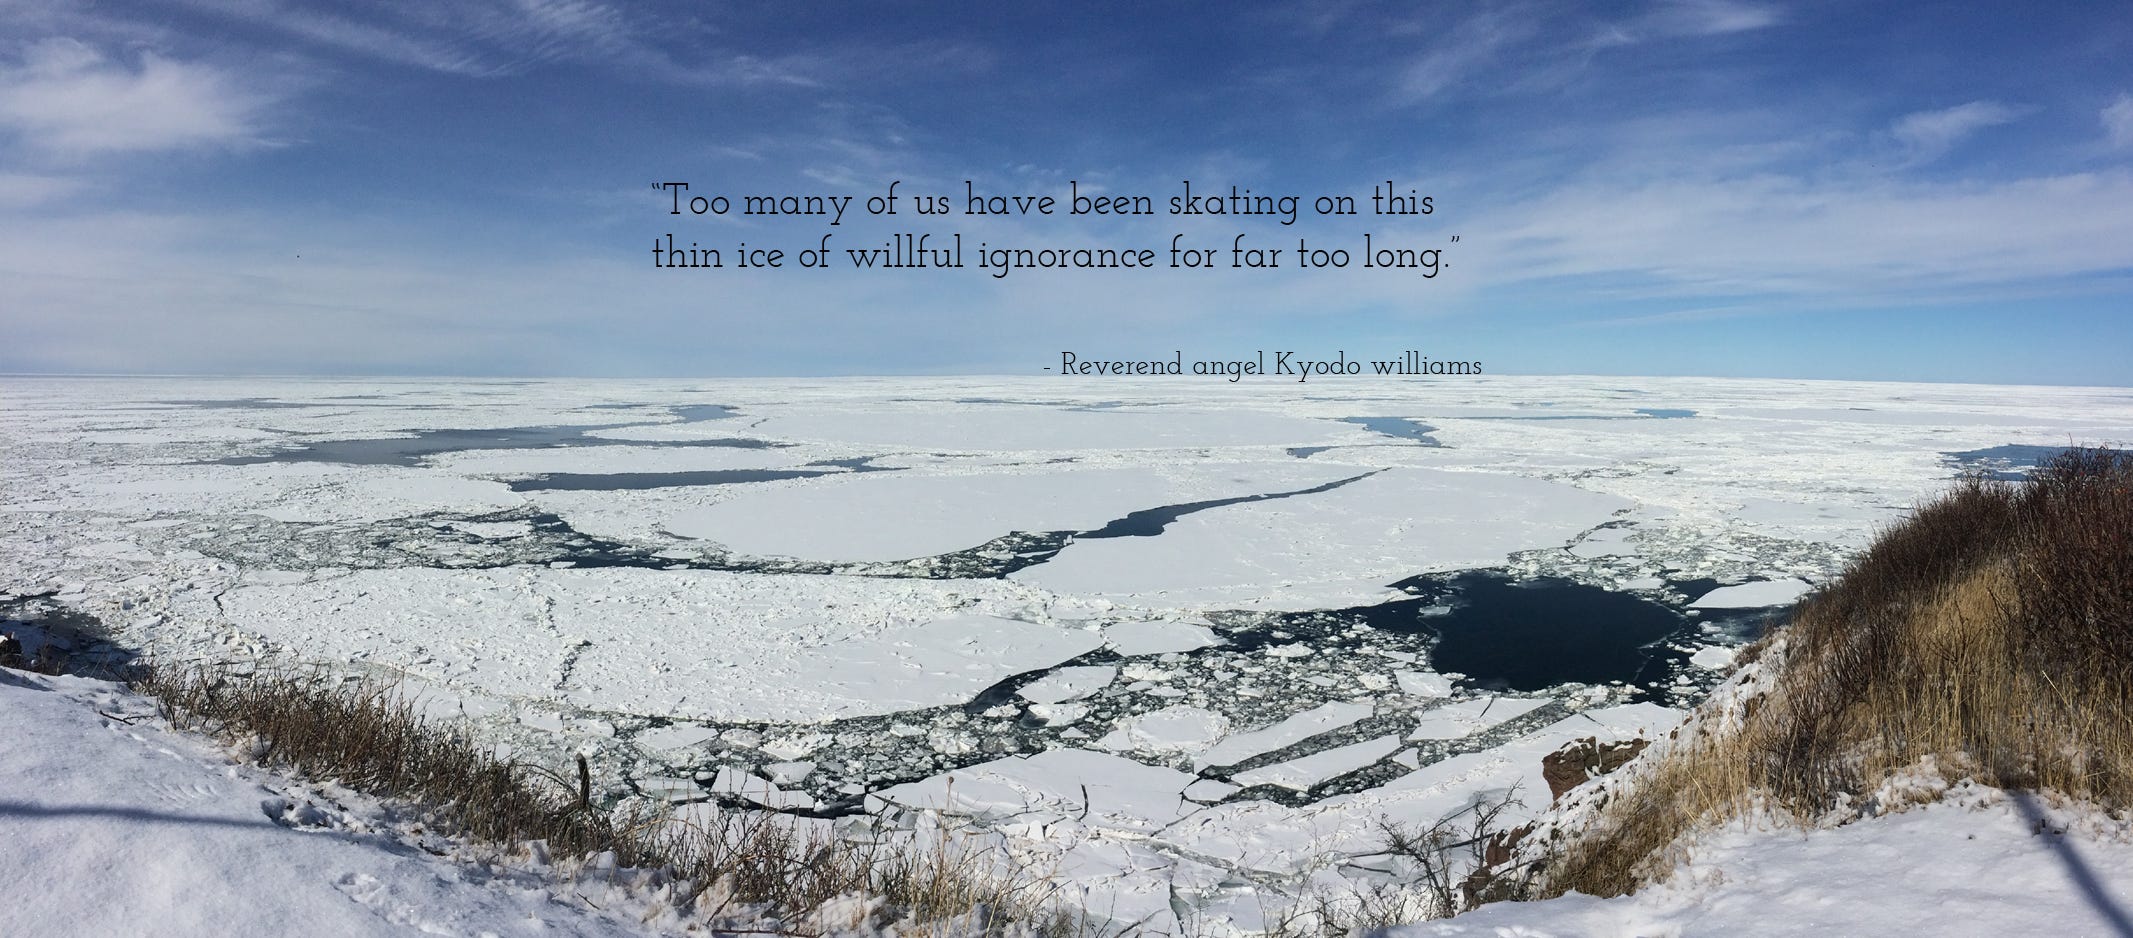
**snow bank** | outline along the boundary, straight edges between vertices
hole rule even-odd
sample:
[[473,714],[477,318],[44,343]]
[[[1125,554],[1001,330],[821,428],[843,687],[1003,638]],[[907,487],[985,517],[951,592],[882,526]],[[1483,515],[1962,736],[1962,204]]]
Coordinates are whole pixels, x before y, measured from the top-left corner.
[[551,933],[607,937],[678,933],[639,921],[652,910],[597,875],[573,882],[554,882],[532,872],[452,859],[466,850],[358,796],[307,785],[238,764],[197,738],[160,730],[151,703],[109,683],[0,670],[0,714],[4,714],[8,751],[0,766],[0,894],[7,896],[0,926],[8,935],[320,935],[400,938],[412,934],[472,935]]
[[1827,830],[1733,824],[1701,837],[1689,847],[1690,859],[1667,881],[1630,896],[1604,900],[1578,894],[1539,902],[1493,904],[1449,920],[1392,929],[1388,938],[1515,935],[1533,938],[1588,936],[1800,935],[2124,936],[2133,904],[2133,825],[2082,807],[2051,807],[2037,796],[1964,785],[1949,792],[1944,801]]

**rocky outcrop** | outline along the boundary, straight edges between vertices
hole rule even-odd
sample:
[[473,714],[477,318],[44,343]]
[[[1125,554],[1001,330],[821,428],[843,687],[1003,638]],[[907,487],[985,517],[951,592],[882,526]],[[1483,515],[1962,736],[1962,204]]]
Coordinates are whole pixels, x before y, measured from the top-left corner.
[[1560,799],[1562,795],[1591,778],[1612,772],[1628,762],[1650,745],[1650,741],[1642,738],[1602,744],[1593,736],[1571,742],[1543,758],[1543,776],[1550,789],[1552,799]]

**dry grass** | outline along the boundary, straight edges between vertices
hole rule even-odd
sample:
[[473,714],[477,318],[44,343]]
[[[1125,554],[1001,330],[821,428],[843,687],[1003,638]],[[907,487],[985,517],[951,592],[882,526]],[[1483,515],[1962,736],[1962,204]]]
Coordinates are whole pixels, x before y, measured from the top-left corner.
[[620,867],[662,871],[674,905],[722,928],[747,928],[797,935],[894,927],[899,934],[1083,934],[1091,929],[1056,907],[1043,879],[1022,874],[996,853],[965,848],[963,839],[943,829],[936,835],[869,842],[833,839],[781,817],[760,812],[730,813],[718,824],[690,826],[659,813],[605,812],[591,802],[587,765],[580,759],[576,778],[502,759],[461,730],[425,720],[411,701],[381,684],[291,673],[229,674],[214,669],[148,667],[135,685],[158,700],[172,723],[251,746],[257,760],[369,793],[423,805],[433,827],[508,849],[536,840],[557,857],[609,856]]
[[2117,808],[2133,807],[2133,455],[2109,450],[2072,450],[2017,484],[1969,477],[1886,532],[1836,580],[1803,604],[1793,624],[1765,643],[1780,656],[1767,693],[1744,701],[1738,725],[1704,732],[1673,747],[1600,810],[1596,824],[1553,857],[1544,891],[1621,895],[1675,864],[1671,850],[1696,826],[1765,806],[1812,818],[1858,802],[1891,774],[1930,759],[1944,770],[2004,788],[2051,788]]

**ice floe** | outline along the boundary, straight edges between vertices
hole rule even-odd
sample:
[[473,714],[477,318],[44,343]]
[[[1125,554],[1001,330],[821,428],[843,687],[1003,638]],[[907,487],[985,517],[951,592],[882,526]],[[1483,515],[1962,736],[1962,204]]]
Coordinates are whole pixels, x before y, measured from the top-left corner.
[[1094,595],[1125,602],[1192,608],[1224,607],[1291,609],[1352,605],[1385,596],[1385,584],[1412,573],[1498,565],[1515,551],[1563,542],[1630,503],[1563,484],[1506,475],[1393,468],[1317,496],[1217,508],[1180,518],[1158,537],[1093,540],[1071,544],[1052,562],[1014,574],[1016,579],[1054,591]]
[[1717,588],[1694,600],[1689,607],[1700,609],[1728,609],[1755,608],[1786,605],[1797,600],[1812,588],[1808,583],[1795,579],[1759,581]]

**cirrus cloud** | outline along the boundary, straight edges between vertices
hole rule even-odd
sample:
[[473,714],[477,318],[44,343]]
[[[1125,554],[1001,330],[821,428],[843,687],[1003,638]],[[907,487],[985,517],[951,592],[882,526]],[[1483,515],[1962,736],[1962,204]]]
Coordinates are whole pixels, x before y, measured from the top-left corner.
[[50,38],[29,46],[15,66],[0,65],[0,126],[37,150],[67,156],[241,146],[262,143],[259,121],[270,96],[223,70],[207,64],[180,61],[144,50],[131,65],[72,38]]

